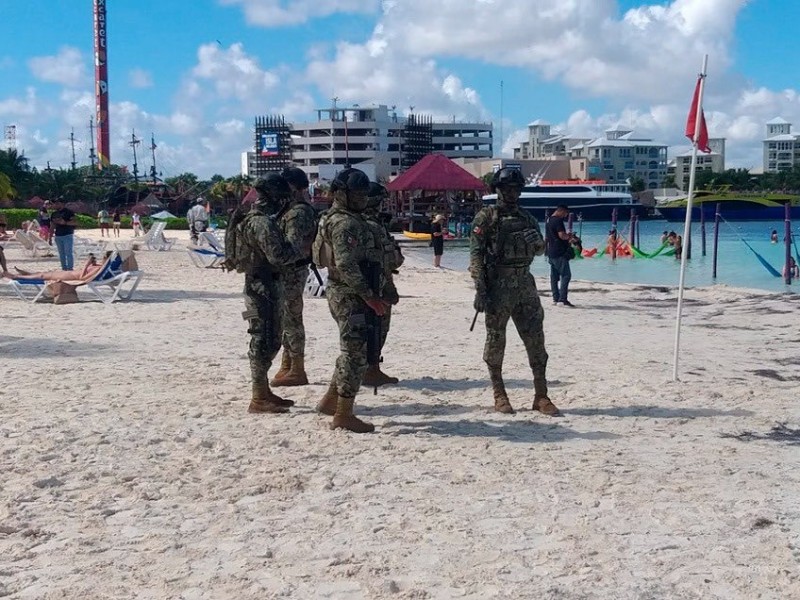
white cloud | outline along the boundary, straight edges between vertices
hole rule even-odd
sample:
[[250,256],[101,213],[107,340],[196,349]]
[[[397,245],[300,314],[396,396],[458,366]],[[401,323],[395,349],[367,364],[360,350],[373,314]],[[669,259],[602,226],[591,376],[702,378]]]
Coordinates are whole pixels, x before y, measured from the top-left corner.
[[267,27],[276,27],[300,24],[315,18],[325,17],[337,13],[369,13],[376,12],[380,5],[380,0],[220,0],[221,5],[237,6],[241,7],[249,24]]
[[33,75],[41,81],[58,83],[67,87],[80,87],[88,82],[88,71],[83,55],[79,49],[65,45],[59,51],[57,55],[29,58],[28,65]]
[[153,87],[153,80],[152,75],[149,71],[139,68],[134,68],[129,73],[129,83],[132,88],[141,89]]

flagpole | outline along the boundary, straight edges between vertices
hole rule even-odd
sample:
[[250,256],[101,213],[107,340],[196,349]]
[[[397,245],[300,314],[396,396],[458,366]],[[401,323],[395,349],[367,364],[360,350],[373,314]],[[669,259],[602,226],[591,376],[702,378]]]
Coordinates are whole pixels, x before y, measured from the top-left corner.
[[695,125],[687,202],[683,237],[682,242],[684,246],[682,249],[679,282],[673,364],[673,381],[678,381],[678,375],[680,344],[680,337],[684,295],[685,275],[688,257],[685,246],[690,237],[695,183],[698,152],[698,144],[702,123],[704,86],[707,73],[708,55],[706,54],[703,59],[695,118]]

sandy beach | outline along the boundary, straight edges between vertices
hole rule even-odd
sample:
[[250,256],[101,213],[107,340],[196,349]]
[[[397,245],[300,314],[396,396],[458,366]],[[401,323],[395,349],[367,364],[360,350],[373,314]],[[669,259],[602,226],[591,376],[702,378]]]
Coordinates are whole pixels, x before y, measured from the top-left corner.
[[[332,432],[312,408],[325,389],[338,348],[336,329],[324,299],[306,299],[307,365],[312,385],[284,391],[298,406],[287,416],[248,415],[249,377],[241,275],[194,268],[185,252],[186,232],[166,232],[182,239],[170,252],[137,252],[145,277],[133,301],[108,305],[89,301],[63,306],[25,304],[0,285],[0,366],[0,597],[27,599],[240,599],[244,598],[419,599],[551,599],[798,598],[800,588],[800,296],[718,286],[688,290],[683,335],[682,382],[670,382],[676,292],[667,288],[573,282],[571,297],[577,308],[551,307],[547,282],[538,280],[545,307],[551,397],[565,415],[554,420],[531,411],[532,383],[522,344],[510,330],[505,372],[515,416],[495,414],[483,359],[483,317],[470,334],[473,294],[467,273],[436,269],[412,255],[396,281],[402,296],[386,348],[384,370],[401,378],[400,386],[361,390],[355,412],[378,426],[372,436]],[[57,268],[57,259],[25,259],[18,247],[6,246],[8,263],[24,268]]]

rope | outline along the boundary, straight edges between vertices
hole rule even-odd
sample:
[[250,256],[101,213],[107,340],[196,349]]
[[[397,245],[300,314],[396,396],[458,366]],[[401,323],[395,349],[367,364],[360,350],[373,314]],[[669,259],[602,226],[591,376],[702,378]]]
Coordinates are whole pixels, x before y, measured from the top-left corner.
[[737,236],[741,242],[743,242],[748,249],[750,249],[762,265],[775,277],[781,278],[782,276],[781,272],[777,270],[764,258],[744,239],[741,235],[725,218],[720,215],[720,217],[730,228]]

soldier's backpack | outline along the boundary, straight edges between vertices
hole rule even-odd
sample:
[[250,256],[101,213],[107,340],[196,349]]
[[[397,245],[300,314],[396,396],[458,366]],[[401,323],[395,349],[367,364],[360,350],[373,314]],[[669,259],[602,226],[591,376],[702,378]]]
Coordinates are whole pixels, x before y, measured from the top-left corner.
[[312,261],[316,266],[325,268],[334,267],[335,263],[332,248],[328,239],[326,239],[327,234],[326,229],[328,221],[332,211],[326,211],[321,214],[319,218],[317,232],[312,245]]
[[258,261],[257,249],[250,244],[244,231],[249,215],[256,214],[254,210],[248,210],[241,205],[231,216],[226,232],[225,255],[225,260],[222,265],[223,269],[243,273],[251,272]]

